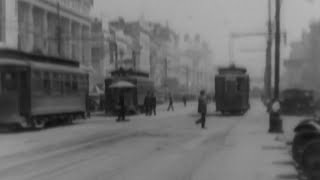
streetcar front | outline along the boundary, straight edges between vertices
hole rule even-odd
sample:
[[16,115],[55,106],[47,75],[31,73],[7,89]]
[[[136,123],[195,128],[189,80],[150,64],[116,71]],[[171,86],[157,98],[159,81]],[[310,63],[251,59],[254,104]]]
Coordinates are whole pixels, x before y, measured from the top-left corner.
[[0,107],[1,105],[0,112],[0,125],[15,125],[19,124],[21,125],[25,125],[24,117],[28,111],[28,81],[27,66],[22,62],[17,61],[13,60],[6,60],[0,59]]

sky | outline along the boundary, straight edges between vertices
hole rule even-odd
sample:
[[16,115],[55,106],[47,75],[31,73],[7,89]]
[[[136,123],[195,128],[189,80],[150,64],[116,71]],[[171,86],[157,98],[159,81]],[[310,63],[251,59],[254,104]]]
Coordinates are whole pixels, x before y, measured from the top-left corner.
[[[228,37],[230,32],[266,32],[267,8],[267,0],[95,0],[94,8],[93,12],[96,16],[101,17],[106,21],[122,16],[127,20],[135,20],[142,17],[148,20],[161,22],[164,24],[168,23],[171,27],[183,37],[183,34],[188,33],[192,35],[199,33],[203,39],[209,42],[214,53],[213,64],[229,64]],[[288,41],[287,46],[283,44],[283,59],[287,58],[290,51],[289,43],[298,40],[303,30],[308,30],[309,23],[314,20],[320,19],[320,0],[283,0],[282,7],[282,28],[288,33]],[[236,63],[249,68],[251,73],[262,75],[264,64],[265,55],[263,51],[252,53],[243,53],[241,49],[265,49],[265,37],[253,37],[235,41],[234,57]]]

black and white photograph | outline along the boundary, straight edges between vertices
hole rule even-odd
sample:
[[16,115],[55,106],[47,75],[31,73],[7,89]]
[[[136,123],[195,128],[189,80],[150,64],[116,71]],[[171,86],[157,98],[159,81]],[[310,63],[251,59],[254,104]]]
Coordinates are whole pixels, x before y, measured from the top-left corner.
[[0,180],[320,180],[320,0],[0,0]]

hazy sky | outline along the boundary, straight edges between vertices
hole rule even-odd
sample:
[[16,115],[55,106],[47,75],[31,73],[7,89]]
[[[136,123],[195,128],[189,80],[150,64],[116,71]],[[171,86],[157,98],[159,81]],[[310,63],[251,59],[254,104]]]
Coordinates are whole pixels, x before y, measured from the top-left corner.
[[[106,20],[122,16],[126,19],[133,20],[143,16],[148,20],[154,20],[164,23],[168,21],[170,26],[179,33],[183,34],[186,32],[194,33],[199,32],[202,38],[208,40],[215,54],[214,61],[220,63],[228,63],[228,33],[234,31],[239,32],[249,32],[266,31],[267,5],[267,0],[95,0],[95,4],[94,13],[99,16],[103,16]],[[312,3],[308,0],[283,0],[283,12],[282,17],[284,29],[288,31],[288,42],[299,39],[303,29],[308,29],[308,25],[311,20],[320,18],[320,1],[316,0]],[[263,67],[264,53],[241,53],[239,49],[244,48],[265,48],[265,38],[249,38],[240,40],[236,42],[235,59],[241,64],[255,66],[260,64],[260,67],[256,67],[253,71],[261,72]],[[261,63],[249,63],[261,60]],[[284,55],[288,54],[287,49]]]

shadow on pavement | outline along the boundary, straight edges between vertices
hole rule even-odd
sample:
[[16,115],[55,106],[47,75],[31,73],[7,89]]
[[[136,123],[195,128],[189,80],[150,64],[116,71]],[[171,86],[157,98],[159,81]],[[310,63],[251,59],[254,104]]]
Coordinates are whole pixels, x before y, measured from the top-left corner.
[[60,128],[64,128],[73,126],[80,125],[84,123],[86,123],[85,122],[81,120],[77,120],[72,123],[59,122],[51,123],[47,123],[46,127],[41,130],[36,130],[30,127],[31,128],[23,128],[15,126],[6,126],[0,127],[0,134],[9,134],[7,135],[13,134],[17,134],[30,133],[39,132],[52,129]]
[[294,161],[290,160],[285,160],[281,161],[276,161],[272,162],[272,164],[277,165],[291,166],[295,166],[296,164]]
[[278,177],[275,179],[284,180],[296,180],[300,179],[299,175],[295,174],[281,174],[276,176]]
[[[207,114],[207,117],[237,117],[242,116],[244,115],[238,114],[223,114],[219,112],[211,112]],[[198,117],[201,115],[198,113],[193,113],[189,115],[192,117]]]
[[287,150],[287,147],[283,146],[279,145],[281,146],[262,146],[262,150]]

